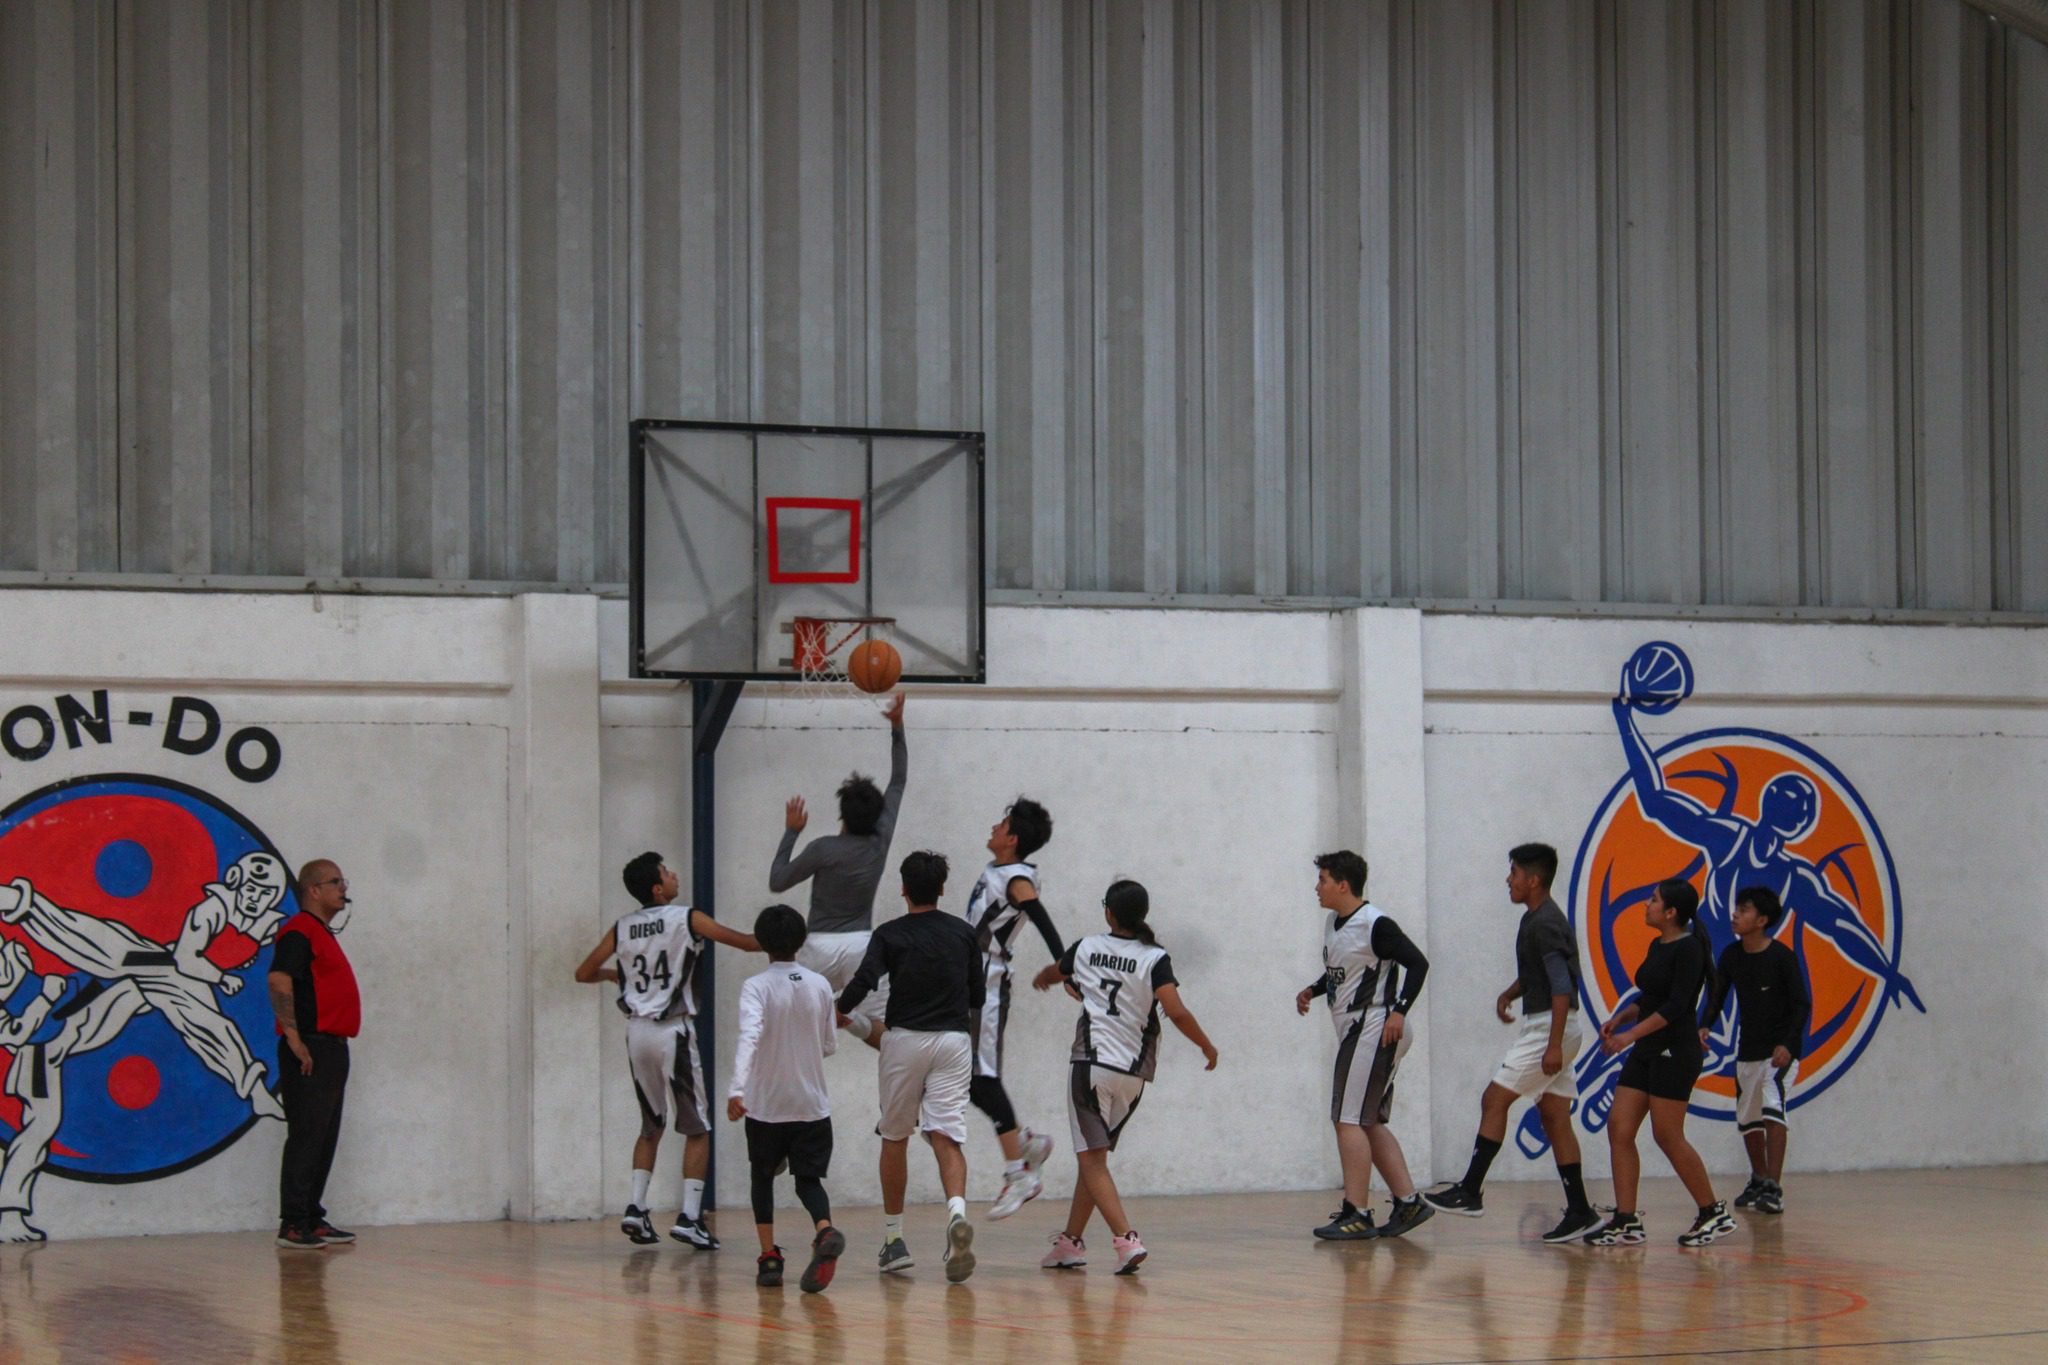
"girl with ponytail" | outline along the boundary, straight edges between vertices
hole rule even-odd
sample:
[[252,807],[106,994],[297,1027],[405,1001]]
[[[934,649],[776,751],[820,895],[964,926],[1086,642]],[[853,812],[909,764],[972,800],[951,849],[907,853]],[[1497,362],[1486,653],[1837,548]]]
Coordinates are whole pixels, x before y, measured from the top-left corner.
[[1695,1222],[1678,1240],[1680,1246],[1703,1246],[1736,1229],[1726,1203],[1716,1199],[1702,1161],[1683,1135],[1689,1098],[1705,1061],[1697,1024],[1701,992],[1711,970],[1711,953],[1702,934],[1695,932],[1699,893],[1687,880],[1668,880],[1656,886],[1645,908],[1644,921],[1657,934],[1635,975],[1636,1001],[1625,1005],[1601,1027],[1602,1049],[1611,1056],[1633,1047],[1619,1075],[1608,1125],[1617,1213],[1585,1239],[1595,1246],[1640,1244],[1647,1236],[1637,1207],[1641,1165],[1635,1141],[1646,1114],[1656,1141],[1699,1209]]
[[1112,1233],[1118,1274],[1132,1274],[1148,1254],[1128,1220],[1107,1161],[1156,1068],[1160,1011],[1203,1052],[1207,1069],[1214,1070],[1218,1053],[1181,999],[1171,961],[1148,925],[1149,894],[1136,880],[1118,879],[1102,898],[1108,932],[1078,940],[1033,980],[1040,991],[1061,982],[1082,1007],[1071,1057],[1069,1103],[1073,1142],[1080,1170],[1066,1226],[1040,1264],[1046,1268],[1075,1268],[1087,1264],[1082,1236],[1091,1217],[1099,1210]]

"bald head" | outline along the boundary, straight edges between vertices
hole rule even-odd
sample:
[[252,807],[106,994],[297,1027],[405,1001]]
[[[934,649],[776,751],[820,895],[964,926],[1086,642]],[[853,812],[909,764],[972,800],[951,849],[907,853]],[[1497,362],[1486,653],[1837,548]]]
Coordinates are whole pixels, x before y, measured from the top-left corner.
[[298,874],[296,888],[302,897],[306,895],[318,883],[325,879],[338,875],[339,869],[337,863],[327,859],[315,859],[302,865]]
[[300,908],[326,922],[331,921],[347,904],[347,882],[337,863],[328,859],[315,859],[304,864],[298,873],[297,894]]

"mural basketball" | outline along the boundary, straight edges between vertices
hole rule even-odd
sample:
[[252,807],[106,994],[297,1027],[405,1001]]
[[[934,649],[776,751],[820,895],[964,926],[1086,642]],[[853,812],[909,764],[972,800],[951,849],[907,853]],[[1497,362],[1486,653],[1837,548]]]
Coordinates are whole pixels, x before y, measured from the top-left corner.
[[[1791,1105],[1815,1100],[1856,1064],[1888,1009],[1903,1003],[1924,1012],[1920,998],[1901,969],[1902,913],[1896,869],[1876,818],[1843,772],[1810,746],[1780,733],[1739,727],[1697,731],[1653,748],[1640,730],[1640,718],[1672,714],[1693,693],[1694,667],[1679,646],[1662,641],[1644,644],[1626,661],[1611,709],[1626,769],[1598,807],[1577,852],[1565,907],[1578,935],[1585,974],[1581,999],[1591,1021],[1602,1021],[1634,998],[1628,976],[1646,951],[1651,934],[1637,912],[1660,880],[1687,879],[1701,891],[1699,915],[1717,954],[1735,940],[1729,917],[1739,890],[1762,885],[1778,894],[1787,911],[1775,934],[1798,955],[1814,1002],[1801,1057],[1793,1069]],[[1706,1067],[1691,1103],[1692,1114],[1733,1121],[1735,1033],[1731,1010],[1713,1022]],[[1622,1058],[1590,1049],[1576,1063],[1580,1122],[1591,1133],[1604,1128]],[[1548,1147],[1532,1112],[1518,1129],[1519,1146],[1533,1157]]]
[[46,786],[0,811],[0,1118],[0,1240],[35,1240],[43,1234],[28,1222],[36,1179],[44,1171],[76,1179],[118,1182],[154,1179],[203,1162],[232,1143],[259,1118],[283,1118],[271,1087],[274,1064],[251,1049],[254,1038],[267,1054],[274,1029],[263,983],[275,930],[297,908],[285,863],[266,837],[238,813],[203,791],[162,778],[116,773]]

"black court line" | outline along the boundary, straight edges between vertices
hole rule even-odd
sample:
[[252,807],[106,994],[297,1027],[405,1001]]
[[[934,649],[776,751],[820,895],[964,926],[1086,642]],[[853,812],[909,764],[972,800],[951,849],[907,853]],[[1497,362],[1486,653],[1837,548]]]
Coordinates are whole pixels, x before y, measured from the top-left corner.
[[1939,1344],[2048,1336],[2048,1329],[1830,1343],[1809,1343],[1794,1345],[1682,1350],[1594,1355],[1576,1351],[1560,1355],[1512,1357],[1475,1357],[1435,1362],[1434,1365],[1537,1365],[1541,1362],[1574,1360],[1623,1361],[1680,1359],[1694,1357],[1736,1357],[1835,1350],[1850,1350],[1899,1345]]

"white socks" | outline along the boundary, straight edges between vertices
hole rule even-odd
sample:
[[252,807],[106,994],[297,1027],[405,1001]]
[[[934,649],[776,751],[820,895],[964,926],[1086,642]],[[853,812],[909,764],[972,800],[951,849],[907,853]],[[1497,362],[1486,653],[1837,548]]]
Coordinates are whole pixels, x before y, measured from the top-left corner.
[[684,1193],[682,1211],[685,1218],[694,1221],[700,1217],[705,1183],[702,1179],[684,1179]]
[[949,1220],[954,1217],[965,1218],[966,1214],[966,1202],[963,1196],[949,1197],[947,1203],[949,1215]]
[[632,1191],[631,1206],[646,1210],[652,1174],[651,1170],[635,1169],[632,1174]]
[[1006,1177],[1014,1177],[1025,1172],[1026,1168],[1026,1162],[1020,1158],[1013,1161],[1007,1162],[1005,1169]]
[[903,1215],[899,1213],[894,1215],[885,1215],[884,1225],[884,1244],[902,1239]]

